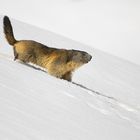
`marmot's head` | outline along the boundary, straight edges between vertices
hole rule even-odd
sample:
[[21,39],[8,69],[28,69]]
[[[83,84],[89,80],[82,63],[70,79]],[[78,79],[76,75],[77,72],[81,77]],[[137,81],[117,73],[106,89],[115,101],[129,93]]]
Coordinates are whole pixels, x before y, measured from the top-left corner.
[[70,54],[71,52],[71,60],[78,63],[83,63],[84,64],[89,62],[92,58],[92,56],[86,52],[82,51],[75,50],[71,50]]

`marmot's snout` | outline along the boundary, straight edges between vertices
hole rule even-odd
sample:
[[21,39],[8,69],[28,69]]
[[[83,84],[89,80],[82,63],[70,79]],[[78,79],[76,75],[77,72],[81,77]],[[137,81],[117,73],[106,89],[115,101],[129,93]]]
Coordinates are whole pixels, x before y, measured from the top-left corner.
[[92,56],[90,54],[86,53],[85,53],[83,57],[84,57],[85,63],[88,63],[92,58]]
[[88,63],[92,58],[92,57],[89,53],[88,56]]

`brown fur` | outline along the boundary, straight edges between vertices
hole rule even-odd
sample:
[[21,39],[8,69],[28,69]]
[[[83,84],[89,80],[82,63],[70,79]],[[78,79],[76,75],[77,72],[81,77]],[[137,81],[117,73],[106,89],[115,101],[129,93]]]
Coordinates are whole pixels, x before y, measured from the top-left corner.
[[14,60],[18,59],[19,60],[25,63],[29,63],[30,62],[38,65],[42,67],[47,69],[49,74],[50,74],[56,77],[70,81],[71,81],[72,76],[72,72],[76,69],[84,64],[89,62],[90,61],[92,57],[87,53],[82,51],[74,50],[70,50],[53,48],[49,47],[35,41],[29,40],[22,40],[18,41],[14,38],[13,31],[10,20],[9,19],[6,15],[4,18],[4,32],[7,40],[9,44],[13,46],[14,50],[14,56],[15,56]]

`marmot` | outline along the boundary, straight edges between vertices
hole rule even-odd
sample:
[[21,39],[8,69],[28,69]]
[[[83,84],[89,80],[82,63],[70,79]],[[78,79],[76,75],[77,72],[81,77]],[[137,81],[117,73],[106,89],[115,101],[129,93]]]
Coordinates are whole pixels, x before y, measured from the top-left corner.
[[4,16],[3,23],[5,36],[9,44],[13,46],[14,54],[14,60],[18,59],[19,60],[25,63],[29,63],[30,62],[34,64],[38,65],[46,69],[47,70],[49,74],[61,79],[65,79],[66,80],[71,81],[72,76],[72,72],[76,69],[84,64],[88,63],[91,60],[92,56],[86,52],[77,50],[68,50],[64,49],[52,48],[35,41],[31,40],[16,40],[14,36],[12,26],[10,21],[8,17],[6,16]]

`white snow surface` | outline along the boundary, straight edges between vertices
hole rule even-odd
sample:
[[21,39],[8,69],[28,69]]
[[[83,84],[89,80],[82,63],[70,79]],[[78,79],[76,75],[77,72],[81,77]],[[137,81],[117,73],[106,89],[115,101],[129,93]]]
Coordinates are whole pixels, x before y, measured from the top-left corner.
[[78,69],[73,75],[73,82],[79,84],[79,86],[66,81],[55,78],[42,71],[20,63],[13,61],[13,51],[11,46],[7,43],[3,33],[2,16],[0,16],[0,92],[0,140],[126,140],[140,140],[140,66],[100,51],[95,49],[91,46],[88,46],[53,33],[12,19],[12,23],[14,30],[15,37],[18,39],[30,39],[38,41],[51,47],[83,50],[88,52],[93,56],[92,61]]

